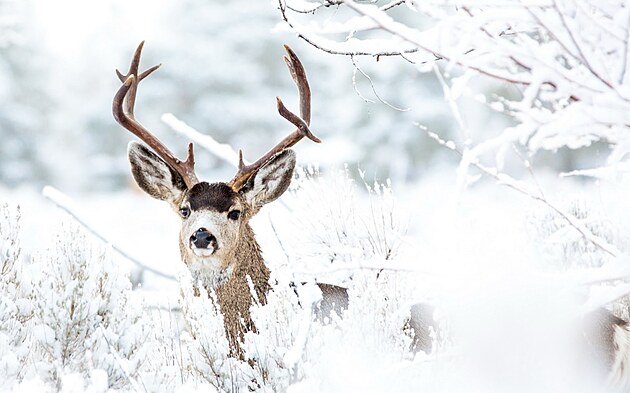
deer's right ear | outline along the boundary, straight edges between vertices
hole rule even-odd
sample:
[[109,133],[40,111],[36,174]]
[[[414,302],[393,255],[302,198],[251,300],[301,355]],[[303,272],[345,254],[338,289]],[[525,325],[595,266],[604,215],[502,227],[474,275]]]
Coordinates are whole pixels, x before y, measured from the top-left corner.
[[128,146],[128,156],[131,166],[132,174],[136,182],[141,189],[151,196],[157,199],[164,200],[174,205],[178,204],[182,196],[187,189],[186,185],[181,175],[175,171],[163,160],[144,145],[136,142],[130,142]]

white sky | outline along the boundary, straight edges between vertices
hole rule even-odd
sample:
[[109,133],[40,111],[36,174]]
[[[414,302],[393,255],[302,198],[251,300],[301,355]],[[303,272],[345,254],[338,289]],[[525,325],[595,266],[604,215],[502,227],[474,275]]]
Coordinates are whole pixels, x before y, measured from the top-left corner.
[[[128,1],[122,0],[88,1],[80,0],[33,0],[34,12],[37,24],[42,30],[46,45],[52,54],[65,58],[73,58],[84,45],[96,35],[101,34],[106,35],[108,31],[123,30],[131,36],[139,35],[149,39],[159,27],[159,15],[169,8],[164,6],[165,1],[139,0]],[[97,37],[102,40],[108,37]]]

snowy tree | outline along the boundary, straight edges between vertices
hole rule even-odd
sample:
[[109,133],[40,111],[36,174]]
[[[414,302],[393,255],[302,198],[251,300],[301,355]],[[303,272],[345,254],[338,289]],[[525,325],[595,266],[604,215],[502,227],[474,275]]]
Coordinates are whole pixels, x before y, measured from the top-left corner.
[[515,125],[501,129],[493,135],[463,128],[463,138],[459,138],[465,147],[462,165],[466,166],[484,155],[494,155],[494,163],[500,167],[512,144],[523,146],[530,155],[543,150],[556,151],[561,148],[580,149],[599,143],[608,147],[603,168],[573,173],[607,178],[624,175],[627,170],[628,136],[628,55],[629,7],[623,1],[522,1],[488,2],[414,1],[363,2],[349,0],[333,1],[280,1],[279,5],[284,29],[295,33],[312,45],[326,52],[350,57],[353,62],[360,56],[369,56],[377,59],[396,56],[414,65],[421,71],[443,69],[451,78],[442,82],[445,94],[458,116],[456,102],[463,94],[475,95],[479,90],[474,83],[476,79],[490,79],[500,82],[499,87],[505,90],[490,97],[476,96],[498,112],[507,114],[514,119]]
[[[419,121],[419,126],[442,146],[458,153],[460,160],[457,172],[459,192],[475,181],[478,171],[543,205],[529,217],[534,238],[547,245],[555,244],[548,250],[554,265],[602,266],[628,251],[623,240],[626,236],[600,218],[602,207],[591,203],[588,207],[577,197],[564,201],[551,201],[536,180],[534,161],[546,152],[553,152],[556,163],[566,156],[558,151],[578,151],[572,157],[583,157],[562,167],[565,176],[588,176],[622,184],[626,178],[630,140],[628,136],[630,94],[628,90],[628,32],[630,28],[630,10],[625,2],[513,1],[484,3],[439,1],[429,2],[405,1],[376,2],[340,1],[287,1],[277,2],[282,21],[279,28],[296,33],[306,42],[324,52],[348,57],[356,69],[357,59],[364,57],[376,59],[397,58],[421,71],[436,73],[459,129],[458,136],[444,133],[432,124]],[[511,125],[470,123],[467,97],[511,118]]]

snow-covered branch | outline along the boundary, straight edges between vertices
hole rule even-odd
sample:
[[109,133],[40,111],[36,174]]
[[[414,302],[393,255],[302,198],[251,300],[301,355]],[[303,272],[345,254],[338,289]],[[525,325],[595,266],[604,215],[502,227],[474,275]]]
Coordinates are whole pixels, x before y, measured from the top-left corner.
[[477,75],[494,79],[501,83],[515,86],[521,94],[515,98],[499,97],[501,111],[513,116],[518,124],[505,129],[502,136],[496,139],[495,151],[515,143],[524,145],[530,152],[563,148],[578,149],[600,141],[612,145],[607,166],[613,170],[623,167],[630,149],[630,91],[628,87],[628,8],[620,1],[602,3],[593,1],[578,2],[554,0],[537,2],[520,0],[496,2],[444,1],[404,1],[405,8],[398,8],[399,2],[381,4],[342,0],[334,3],[335,13],[328,12],[331,3],[326,1],[309,2],[308,13],[295,12],[303,2],[288,0],[279,0],[279,8],[283,21],[278,28],[295,33],[315,47],[331,54],[347,55],[353,59],[358,56],[399,56],[409,62],[417,64],[420,71],[430,71],[433,67],[421,67],[427,63],[441,62],[450,74],[455,69],[469,70]]
[[203,134],[193,128],[170,113],[166,113],[161,116],[162,121],[171,127],[176,132],[184,136],[228,163],[234,167],[238,167],[239,159],[238,153],[228,144],[224,144],[217,141],[209,135]]
[[566,221],[572,227],[576,230],[586,239],[600,249],[613,257],[618,257],[622,254],[614,245],[610,244],[604,239],[592,233],[579,219],[558,206],[550,202],[542,193],[532,190],[531,187],[523,182],[517,180],[506,174],[499,171],[495,168],[488,167],[484,165],[476,159],[465,159],[467,153],[461,150],[451,141],[446,141],[442,139],[435,133],[429,132],[429,136],[441,145],[457,153],[471,165],[477,168],[486,175],[490,176],[496,180],[498,184],[508,187],[532,199],[542,203],[551,209]]

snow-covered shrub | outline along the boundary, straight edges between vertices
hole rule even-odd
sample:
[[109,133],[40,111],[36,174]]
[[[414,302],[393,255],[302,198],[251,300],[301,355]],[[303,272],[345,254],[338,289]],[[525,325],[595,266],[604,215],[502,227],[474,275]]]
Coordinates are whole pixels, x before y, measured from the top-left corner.
[[0,204],[0,380],[4,381],[7,385],[21,377],[25,369],[26,362],[29,352],[30,338],[28,332],[27,324],[32,315],[32,310],[22,283],[22,253],[19,239],[20,223],[20,213],[19,208],[10,206],[6,204]]
[[[333,266],[353,269],[362,264],[387,261],[394,259],[401,246],[406,230],[406,224],[396,209],[396,203],[390,183],[381,184],[376,181],[373,185],[363,184],[367,191],[367,199],[358,192],[356,183],[350,176],[347,169],[322,176],[317,169],[310,168],[298,171],[291,187],[291,198],[285,198],[290,210],[291,229],[282,234],[293,265],[297,263],[311,270],[321,269],[322,273]],[[330,283],[341,284],[347,279],[342,275],[335,277],[326,277]]]
[[[147,310],[152,320],[152,330],[148,339],[152,344],[140,371],[141,375],[142,386],[149,391],[176,391],[181,385],[189,379],[189,370],[185,369],[188,365],[182,344],[181,333],[184,328],[179,311],[169,305],[167,310],[159,309]],[[193,391],[191,384],[183,391]],[[207,389],[204,391],[213,391]]]
[[[563,217],[559,213],[548,206],[538,204],[531,209],[527,218],[527,222],[532,241],[540,249],[540,253],[548,263],[563,269],[594,267],[600,267],[615,258],[588,239],[582,234]],[[603,211],[601,204],[590,202],[585,199],[575,199],[564,202],[562,209],[579,221],[595,236],[602,239],[607,243],[614,245],[621,249],[623,245],[619,243],[618,227]]]
[[218,308],[214,292],[208,293],[201,285],[198,289],[193,283],[190,273],[186,270],[179,275],[181,294],[180,303],[186,328],[181,335],[181,345],[184,358],[183,364],[188,383],[193,385],[208,384],[221,392],[246,391],[283,391],[289,385],[291,370],[284,367],[283,355],[290,345],[297,330],[297,320],[295,316],[300,310],[295,295],[288,285],[276,285],[268,295],[267,305],[253,305],[251,311],[259,333],[247,332],[243,346],[245,361],[231,357],[221,312]]
[[[285,285],[275,288],[267,306],[261,307],[255,313],[257,326],[262,326],[260,335],[268,334],[264,329],[271,329],[275,345],[279,347],[284,365],[291,368],[291,384],[312,381],[335,381],[351,390],[363,383],[351,369],[373,372],[380,366],[390,365],[413,357],[409,350],[413,334],[404,331],[410,315],[410,307],[415,300],[415,275],[407,270],[397,271],[396,266],[402,259],[403,240],[406,235],[406,223],[398,210],[397,201],[389,184],[357,184],[345,170],[322,175],[316,169],[298,171],[291,187],[291,194],[285,201],[290,212],[287,226],[278,225],[288,259],[287,266],[281,266],[276,273],[279,278],[308,283],[297,287],[298,299]],[[309,305],[318,300],[311,292],[318,290],[314,282],[330,283],[344,286],[348,289],[349,307],[342,315],[333,314],[315,322]],[[267,325],[258,319],[264,315],[278,315],[278,323],[267,319]],[[344,382],[336,379],[343,373],[350,377]],[[364,193],[359,187],[366,187]]]
[[303,362],[308,361],[307,353],[303,349],[311,333],[309,329],[313,316],[311,304],[305,297],[298,298],[296,291],[285,278],[272,274],[270,281],[275,283],[267,296],[267,305],[254,305],[251,310],[252,318],[258,330],[257,334],[249,332],[245,337],[244,350],[247,356],[255,360],[253,367],[253,375],[263,382],[265,387],[274,391],[281,391],[286,390],[290,383],[301,378],[303,371]]
[[300,377],[307,381],[320,381],[325,383],[321,391],[372,391],[383,380],[384,371],[393,365],[414,357],[408,350],[412,339],[402,330],[409,315],[410,296],[406,273],[384,272],[376,278],[373,271],[355,271],[352,280],[349,284],[349,305],[342,317],[332,316],[330,324],[313,323],[304,351],[308,356],[301,365],[304,373]]
[[[600,247],[585,237],[556,212],[547,207],[542,206],[531,210],[528,216],[528,223],[534,244],[541,245],[540,250],[545,262],[555,267],[565,270],[576,270],[589,268],[618,269],[627,268],[628,260],[618,255],[614,255]],[[580,221],[591,234],[623,253],[628,253],[627,241],[628,237],[627,229],[624,229],[626,217],[619,209],[625,210],[625,199],[620,206],[613,202],[610,206],[605,206],[600,199],[593,200],[582,197],[570,200],[563,205],[564,210]],[[623,296],[613,296],[607,305],[615,315],[625,320],[630,320],[630,294]],[[596,281],[591,283],[596,290],[612,290],[616,285],[625,286],[625,279]]]
[[31,329],[33,336],[33,372],[45,381],[60,388],[68,384],[75,385],[101,378],[98,370],[104,370],[107,377],[106,386],[116,388],[139,386],[136,378],[148,351],[149,324],[145,317],[142,305],[133,295],[127,275],[114,262],[108,249],[96,243],[75,225],[63,225],[60,231],[53,237],[54,241],[50,248],[35,255],[29,267],[32,284],[32,302],[34,313]]

